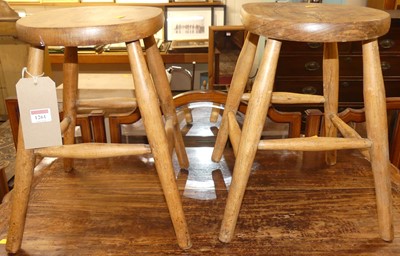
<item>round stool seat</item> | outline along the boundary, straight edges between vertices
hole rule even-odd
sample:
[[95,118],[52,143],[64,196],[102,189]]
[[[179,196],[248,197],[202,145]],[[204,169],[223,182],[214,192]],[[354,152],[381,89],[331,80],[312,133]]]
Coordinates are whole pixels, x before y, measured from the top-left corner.
[[360,41],[370,39],[374,39],[387,33],[390,26],[390,15],[386,12],[370,8],[355,6],[343,5],[323,4],[317,3],[313,4],[305,3],[249,3],[243,5],[241,11],[241,17],[246,30],[259,35],[280,40],[308,42],[335,42]]
[[40,12],[19,20],[16,25],[19,39],[33,45],[44,46],[48,45],[55,46],[70,46],[93,45],[134,41],[140,39],[153,35],[163,27],[164,17],[162,10],[154,7],[112,6],[98,6],[94,7],[86,7],[64,8],[48,11]]

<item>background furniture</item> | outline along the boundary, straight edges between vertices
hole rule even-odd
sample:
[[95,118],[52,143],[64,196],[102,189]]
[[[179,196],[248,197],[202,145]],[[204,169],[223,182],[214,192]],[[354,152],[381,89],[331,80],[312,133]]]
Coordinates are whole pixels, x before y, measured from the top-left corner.
[[[219,85],[229,85],[230,81],[229,77],[232,75],[239,54],[244,42],[246,33],[243,26],[239,25],[237,26],[210,26],[209,29],[208,58],[208,87],[211,91],[214,87],[214,84]],[[228,76],[223,80],[220,81],[221,73],[220,75],[222,65],[226,67],[222,70],[224,70],[222,75]]]
[[[323,91],[322,82],[322,58],[323,44],[312,42],[294,42],[284,41],[282,47],[277,69],[275,81],[275,91],[287,91],[299,93],[320,95]],[[339,55],[339,106],[342,111],[348,107],[359,108],[363,108],[362,75],[362,66],[361,41],[354,42],[338,43]],[[400,81],[400,10],[393,11],[385,10],[391,14],[391,25],[388,33],[378,38],[378,42],[381,61],[381,66],[385,85],[386,97],[400,97],[400,91],[399,89]],[[277,109],[290,111],[297,110],[303,110],[315,107],[317,105],[305,104],[298,106],[289,106],[275,105]]]
[[[391,97],[386,99],[386,102],[388,117],[389,135],[388,133],[389,143],[389,154],[391,163],[399,169],[400,167],[400,98],[396,97]],[[318,109],[310,109],[306,111],[305,136],[324,136],[323,119],[322,121],[323,113]],[[366,136],[365,125],[365,112],[363,108],[361,109],[346,108],[338,114],[338,117],[342,119],[346,123],[352,123],[353,127],[360,125],[361,127],[361,131],[357,130],[360,135]]]
[[389,10],[393,9],[397,9],[396,6],[397,8],[396,1],[398,0],[368,0],[367,3],[368,7],[370,7],[380,9],[389,9]]
[[[219,23],[221,19],[225,20],[225,5],[223,1],[206,2],[181,2],[159,3],[62,3],[58,2],[50,3],[11,3],[12,8],[19,10],[24,10],[29,13],[34,13],[40,11],[52,9],[57,9],[69,7],[74,7],[97,6],[101,5],[110,6],[155,6],[164,10],[179,9],[202,10],[207,8],[215,12],[214,25],[224,25]],[[116,70],[122,70],[129,71],[129,63],[126,51],[93,53],[87,52],[81,50],[79,56],[79,60],[82,72],[112,72]],[[160,47],[161,55],[166,66],[173,65],[178,65],[182,64],[185,68],[190,70],[190,65],[189,67],[183,64],[191,65],[195,61],[197,64],[197,77],[200,77],[199,74],[207,69],[207,64],[208,56],[206,48],[201,51],[190,49],[184,51],[176,52],[168,51],[169,45],[169,41]],[[53,72],[52,78],[59,84],[62,80],[62,69],[61,65],[63,61],[63,54],[52,52],[50,55],[50,62],[52,66]],[[200,88],[199,79],[195,79],[195,89]]]
[[15,23],[19,18],[18,14],[8,6],[6,2],[0,0],[0,121],[5,121],[6,119],[5,98],[16,95],[15,89],[15,85],[19,78],[21,78],[21,73],[23,66],[26,62],[27,50],[28,48],[26,44],[16,39],[16,34]]
[[[75,133],[76,137],[75,142],[78,143],[84,143],[95,142],[99,143],[106,142],[105,125],[104,118],[104,111],[94,110],[84,114],[82,113],[77,115],[76,126],[79,127],[79,131]],[[8,114],[8,118],[14,142],[16,148],[18,144],[18,137],[19,123],[20,117],[17,98],[7,98],[5,101]],[[63,118],[63,112],[60,112],[60,120],[64,119]]]
[[[205,90],[207,91],[191,91],[182,93],[174,96],[174,104],[178,110],[190,108],[190,104],[195,103],[213,103],[223,107],[226,101],[227,96],[226,92]],[[268,116],[273,122],[280,123],[284,123],[288,124],[288,137],[300,137],[302,118],[300,112],[281,112],[271,107],[268,112]],[[140,112],[136,110],[127,114],[114,114],[110,115],[109,120],[111,139],[111,143],[117,143],[122,141],[121,135],[122,137],[121,125],[128,125],[139,121],[141,118]],[[245,115],[247,108],[247,102],[241,102],[238,111]],[[188,125],[196,125],[195,123]]]

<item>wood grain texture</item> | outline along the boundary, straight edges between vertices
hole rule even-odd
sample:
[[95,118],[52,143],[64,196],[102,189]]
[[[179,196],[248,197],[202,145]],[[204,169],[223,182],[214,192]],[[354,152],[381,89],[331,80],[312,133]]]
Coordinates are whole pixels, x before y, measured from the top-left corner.
[[247,3],[242,6],[241,15],[245,29],[253,33],[280,40],[285,40],[307,42],[337,42],[360,41],[378,37],[387,33],[390,26],[390,15],[385,11],[365,7],[344,5],[297,3]]
[[223,115],[223,120],[220,127],[216,142],[214,147],[214,151],[212,159],[217,162],[221,159],[223,152],[225,146],[228,139],[228,123],[227,113],[231,111],[236,112],[240,104],[242,94],[244,93],[245,88],[251,69],[254,60],[259,38],[259,36],[252,33],[248,33],[237,62],[242,65],[236,65],[235,70],[233,75],[228,97],[226,101],[225,108]]
[[[400,229],[395,229],[395,240],[391,243],[383,242],[378,235],[376,208],[373,179],[369,163],[354,151],[339,151],[336,166],[325,166],[323,153],[315,152],[307,154],[284,151],[261,151],[256,155],[234,238],[230,244],[223,244],[217,239],[227,195],[224,172],[232,172],[234,158],[231,149],[225,150],[223,162],[217,164],[206,158],[201,161],[193,161],[206,152],[206,148],[188,148],[189,162],[197,164],[188,172],[201,178],[206,176],[215,187],[217,196],[216,200],[199,200],[183,197],[183,204],[194,247],[187,251],[182,251],[176,244],[171,221],[151,156],[93,160],[76,160],[74,172],[63,173],[62,161],[57,160],[52,166],[36,174],[28,214],[21,255],[233,255],[330,255],[377,255],[394,256],[400,254]],[[394,226],[400,227],[400,184],[393,184]],[[8,203],[0,206],[0,240],[6,237],[9,213]],[[182,171],[177,178],[181,195],[186,192],[187,173]],[[4,245],[0,245],[0,255],[6,255]]]
[[[46,11],[31,15],[17,21],[17,30],[19,39],[34,45],[69,46],[95,45],[99,45],[118,42],[128,42],[144,38],[154,34],[163,27],[164,17],[162,10],[160,8],[131,6],[87,6],[85,7],[63,8]],[[66,20],[68,20],[68,25],[66,25]],[[98,18],[100,14],[102,19]]]
[[[268,39],[259,69],[261,70],[257,76],[254,82],[250,99],[248,104],[248,108],[244,122],[233,173],[232,182],[229,193],[224,214],[224,217],[219,237],[220,241],[228,242],[232,239],[241,205],[254,158],[257,151],[257,146],[264,126],[273,89],[274,78],[280,50],[281,42],[272,39]],[[228,100],[233,88],[231,87],[228,94]],[[214,149],[214,154],[216,153],[217,143]],[[217,140],[220,135],[221,129],[218,135]]]
[[382,239],[390,242],[393,238],[393,225],[392,202],[389,163],[388,133],[385,91],[379,55],[379,50],[377,40],[364,41],[362,46],[363,52],[363,59],[364,81],[363,90],[365,105],[366,125],[368,137],[372,142],[372,146],[370,152],[372,169],[374,173],[375,186],[380,232]]
[[[330,137],[337,137],[337,128],[333,124],[330,118],[331,115],[336,115],[338,111],[339,89],[339,62],[338,47],[336,42],[332,43],[325,43],[323,53],[323,92],[325,100],[324,107],[324,116],[325,136]],[[336,161],[336,151],[330,151],[326,153],[326,159],[327,163],[333,165]]]
[[[19,198],[19,204],[12,204],[12,210],[13,214],[11,215],[9,223],[8,241],[7,247],[8,251],[16,252],[20,247],[23,234],[31,187],[34,173],[35,157],[32,149],[25,149],[24,138],[22,131],[22,126],[19,126],[15,171],[15,179],[20,179],[19,183],[14,185],[13,196]],[[27,66],[28,72],[33,75],[40,75],[43,71],[43,66],[44,48],[29,47],[29,52]]]

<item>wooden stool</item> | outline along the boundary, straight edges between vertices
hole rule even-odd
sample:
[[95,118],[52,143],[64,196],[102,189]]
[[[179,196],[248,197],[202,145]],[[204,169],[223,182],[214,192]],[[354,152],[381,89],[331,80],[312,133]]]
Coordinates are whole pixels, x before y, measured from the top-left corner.
[[[389,167],[387,120],[385,102],[385,90],[383,82],[377,39],[388,31],[390,24],[390,15],[383,11],[362,7],[342,5],[295,3],[249,3],[242,6],[241,13],[242,21],[248,34],[237,63],[241,63],[235,69],[214,151],[212,157],[215,162],[220,160],[228,137],[241,137],[236,152],[236,161],[219,238],[222,242],[229,242],[232,238],[252,165],[257,149],[264,150],[327,151],[327,164],[336,164],[336,149],[368,148],[371,156],[370,161],[374,175],[380,235],[383,240],[389,241],[393,240],[391,185]],[[323,63],[323,77],[324,95],[307,95],[279,92],[273,92],[274,79],[282,40],[308,42],[324,42]],[[348,126],[334,118],[338,113],[339,63],[337,42],[362,41],[364,77],[364,100],[367,124],[368,139],[363,139]],[[319,137],[273,140],[259,140],[270,103],[289,104],[314,103],[324,103],[325,133],[327,137]],[[252,64],[260,35],[268,38],[261,64],[250,95],[245,95],[250,101],[241,132],[234,117],[241,99]],[[344,134],[346,138],[337,138],[337,129]]]
[[[6,247],[7,251],[14,253],[19,250],[21,245],[36,155],[45,156],[64,157],[66,170],[72,169],[73,158],[96,158],[153,153],[155,164],[164,193],[180,248],[189,248],[191,243],[178,189],[176,184],[171,156],[174,144],[181,167],[187,168],[188,161],[163,63],[153,35],[163,27],[164,17],[161,8],[143,7],[113,6],[98,6],[94,7],[63,8],[39,13],[20,19],[17,23],[18,38],[32,45],[29,50],[28,71],[33,77],[42,74],[44,46],[65,46],[64,63],[63,69],[64,75],[63,105],[64,111],[64,119],[61,123],[61,129],[64,133],[64,146],[48,147],[36,149],[25,149],[21,127],[19,133],[12,211]],[[120,42],[126,42],[127,50],[134,82],[137,103],[142,114],[147,135],[150,146],[146,145],[118,144],[101,144],[97,143],[72,145],[74,141],[74,132],[77,107],[81,106],[90,107],[117,107],[136,106],[136,101],[132,98],[125,100],[106,100],[102,101],[90,100],[86,101],[77,99],[78,64],[77,46],[98,45]],[[139,42],[140,38],[144,40],[147,62]],[[160,108],[160,103],[165,121],[165,127]]]

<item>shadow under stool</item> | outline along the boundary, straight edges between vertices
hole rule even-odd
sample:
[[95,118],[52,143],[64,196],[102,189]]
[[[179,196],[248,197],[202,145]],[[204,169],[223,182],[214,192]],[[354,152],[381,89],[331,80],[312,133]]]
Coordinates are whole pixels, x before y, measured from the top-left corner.
[[[336,164],[336,150],[347,149],[369,149],[371,166],[374,177],[380,238],[390,242],[393,238],[391,184],[389,166],[388,131],[385,98],[385,91],[382,74],[377,38],[388,32],[390,25],[390,15],[384,11],[363,7],[343,5],[296,3],[249,3],[243,5],[241,11],[242,22],[248,33],[234,72],[213,154],[211,159],[218,162],[221,158],[227,140],[239,140],[237,147],[233,144],[236,158],[233,175],[219,237],[221,241],[228,242],[232,239],[251,169],[257,150],[287,150],[310,151],[326,151],[326,162],[330,165]],[[323,95],[308,95],[285,92],[273,92],[274,79],[282,41],[291,41],[323,43]],[[338,118],[339,62],[337,42],[362,41],[363,67],[363,89],[366,118],[367,138],[361,138],[353,129]],[[304,104],[315,103],[324,104],[325,137],[318,137],[260,140],[268,108],[272,104]],[[251,93],[243,93],[253,64],[259,36],[265,36],[267,41],[257,75]],[[242,129],[240,129],[234,116],[242,99],[250,100]],[[339,130],[345,138],[340,138],[336,135]]]
[[[63,70],[63,104],[64,118],[60,124],[60,129],[63,134],[63,145],[35,148],[25,147],[22,125],[20,125],[16,160],[15,183],[13,194],[12,209],[6,247],[7,252],[15,253],[20,249],[23,235],[36,156],[47,156],[64,158],[65,171],[73,170],[73,158],[99,158],[147,154],[151,153],[154,157],[155,165],[167,204],[179,246],[184,249],[189,248],[191,243],[173,168],[172,155],[175,150],[181,168],[187,168],[189,164],[178,123],[172,96],[162,60],[153,35],[164,26],[164,14],[161,8],[122,6],[92,6],[88,7],[64,8],[36,13],[19,20],[16,25],[19,39],[30,44],[26,75],[40,76],[43,71],[44,46],[65,46]],[[136,98],[91,99],[87,100],[77,98],[78,78],[78,46],[99,45],[126,42],[135,89]],[[76,123],[76,115],[78,107],[107,108],[133,108],[138,107],[142,116],[149,144],[120,144],[90,143],[74,144],[74,130]],[[141,46],[139,40],[144,40],[145,52]]]

